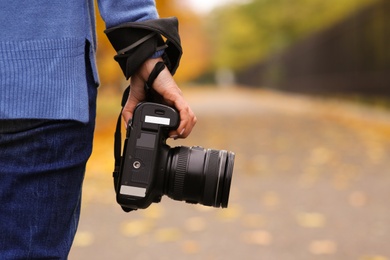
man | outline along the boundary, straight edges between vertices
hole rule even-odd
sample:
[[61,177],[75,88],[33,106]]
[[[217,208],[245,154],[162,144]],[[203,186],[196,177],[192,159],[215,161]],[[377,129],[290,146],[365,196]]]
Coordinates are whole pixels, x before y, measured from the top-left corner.
[[[61,0],[43,1],[13,0],[0,2],[0,206],[0,259],[66,259],[76,231],[79,218],[81,191],[86,162],[90,155],[92,147],[98,79],[95,63],[96,42],[94,9],[93,0]],[[140,22],[159,18],[153,0],[100,0],[97,4],[108,29],[130,22]],[[177,130],[170,133],[173,138],[188,136],[196,122],[196,118],[181,94],[180,90],[172,78],[169,68],[165,68],[154,81],[153,88],[169,103],[180,111],[181,121]],[[135,105],[144,99],[143,85],[157,62],[164,59],[157,52],[142,62],[131,76],[131,93],[122,115],[126,122],[130,119]]]

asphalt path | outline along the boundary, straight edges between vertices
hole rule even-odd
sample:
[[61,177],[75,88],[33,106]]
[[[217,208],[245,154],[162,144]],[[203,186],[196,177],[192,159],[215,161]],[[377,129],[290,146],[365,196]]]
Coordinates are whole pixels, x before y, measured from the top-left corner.
[[278,260],[333,259],[390,260],[390,211],[388,199],[390,194],[390,111],[380,108],[341,100],[267,91],[236,88],[219,89],[209,88],[184,89],[184,93],[198,117],[198,123],[190,137],[182,141],[170,141],[170,146],[185,145],[200,145],[206,148],[225,149],[237,153],[228,209],[223,209],[189,204],[164,197],[161,203],[154,204],[147,209],[125,214],[116,203],[112,185],[112,125],[114,120],[100,119],[97,123],[94,153],[89,164],[85,181],[81,220],[78,231],[69,259],[274,259]]

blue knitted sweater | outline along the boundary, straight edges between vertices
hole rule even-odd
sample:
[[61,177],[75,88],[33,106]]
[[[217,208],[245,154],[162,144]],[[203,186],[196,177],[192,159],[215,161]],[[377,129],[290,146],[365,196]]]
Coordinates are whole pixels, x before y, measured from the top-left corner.
[[[0,119],[15,119],[19,118],[40,119],[55,119],[76,120],[82,122],[88,122],[88,98],[86,76],[87,72],[93,75],[97,85],[98,79],[95,61],[96,43],[95,24],[94,0],[6,0],[0,2]],[[121,23],[154,19],[158,17],[154,0],[98,0],[98,7],[107,28],[121,24]],[[90,62],[91,66],[86,67],[86,62]],[[93,71],[85,71],[90,67]]]

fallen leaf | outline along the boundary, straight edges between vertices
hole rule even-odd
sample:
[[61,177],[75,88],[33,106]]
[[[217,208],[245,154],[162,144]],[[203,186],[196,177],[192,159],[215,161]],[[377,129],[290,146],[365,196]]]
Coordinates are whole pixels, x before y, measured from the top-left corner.
[[311,242],[309,247],[309,251],[313,254],[318,255],[328,255],[336,253],[337,249],[337,246],[335,242],[331,240],[317,240]]
[[144,216],[144,217],[152,219],[158,219],[164,216],[164,209],[161,205],[157,204],[152,204],[152,205],[142,212]]
[[328,149],[324,147],[317,147],[311,151],[311,154],[309,158],[309,162],[313,165],[323,165],[329,162],[332,156],[332,152]]
[[123,223],[121,229],[122,234],[129,237],[134,237],[139,236],[146,233],[150,232],[154,225],[153,224],[150,220],[145,219],[143,220],[136,220],[128,222]]
[[189,240],[188,241],[184,241],[182,244],[182,251],[187,254],[195,254],[199,252],[200,250],[200,246],[198,242],[197,241]]
[[301,212],[296,215],[296,219],[297,219],[299,225],[303,227],[310,228],[320,228],[324,227],[326,223],[326,219],[324,215],[320,213],[314,213],[316,212],[309,213]]
[[241,238],[244,243],[250,244],[254,244],[263,246],[267,246],[271,244],[272,242],[272,235],[267,231],[261,230],[258,230],[254,231],[250,231],[242,233]]
[[241,215],[242,211],[241,207],[239,205],[235,204],[231,205],[229,207],[218,211],[217,215],[220,220],[229,221],[231,221],[237,219]]
[[93,233],[85,231],[78,231],[74,239],[73,246],[76,247],[87,247],[92,245],[94,241],[94,237]]
[[366,205],[367,201],[367,196],[364,192],[358,191],[354,191],[356,192],[352,192],[349,196],[349,204],[354,207],[358,208],[363,207]]
[[247,227],[248,228],[259,228],[264,226],[266,222],[266,220],[264,216],[257,214],[250,214],[243,216],[242,220],[243,226]]
[[275,208],[280,204],[280,200],[279,195],[275,192],[271,192],[273,191],[265,193],[261,199],[263,204],[268,208],[272,208],[271,209]]
[[384,256],[378,255],[374,255],[370,256],[364,256],[358,259],[361,260],[386,260],[390,259]]
[[161,229],[156,230],[154,235],[156,240],[159,242],[172,242],[177,241],[180,239],[181,235],[181,233],[179,229],[175,228],[163,228]]
[[186,229],[191,232],[197,232],[205,230],[206,226],[206,220],[205,222],[204,218],[198,217],[193,217],[186,220],[185,225]]
[[385,157],[386,153],[382,146],[379,145],[381,144],[372,143],[368,148],[366,152],[367,152],[367,156],[373,164],[377,164],[381,162]]

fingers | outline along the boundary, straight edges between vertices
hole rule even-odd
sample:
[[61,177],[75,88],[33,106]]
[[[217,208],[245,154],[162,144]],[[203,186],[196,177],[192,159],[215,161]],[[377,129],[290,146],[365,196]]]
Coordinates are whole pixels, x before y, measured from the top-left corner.
[[[184,98],[180,89],[177,85],[168,69],[166,67],[158,76],[155,80],[152,87],[157,93],[163,97],[165,103],[170,106],[174,107],[179,111],[180,117],[180,123],[177,129],[170,132],[169,135],[172,138],[186,138],[191,132],[197,121],[197,119],[186,100]],[[143,64],[138,72],[131,77],[131,84],[130,93],[127,101],[122,113],[122,116],[126,124],[132,118],[133,112],[137,104],[145,99],[144,85],[147,78],[157,61],[155,60],[148,60]]]
[[179,126],[176,130],[170,132],[170,137],[175,139],[180,138],[186,138],[191,132],[197,121],[197,119],[195,115],[185,100],[184,99],[182,100],[177,100],[174,104],[174,105],[178,111],[179,111],[181,120]]
[[191,132],[197,121],[196,117],[189,105],[183,96],[181,91],[175,82],[168,69],[164,69],[156,79],[153,85],[154,90],[162,96],[167,104],[174,107],[179,111],[180,115],[180,122],[179,127],[175,130],[170,132],[170,138],[186,138]]

